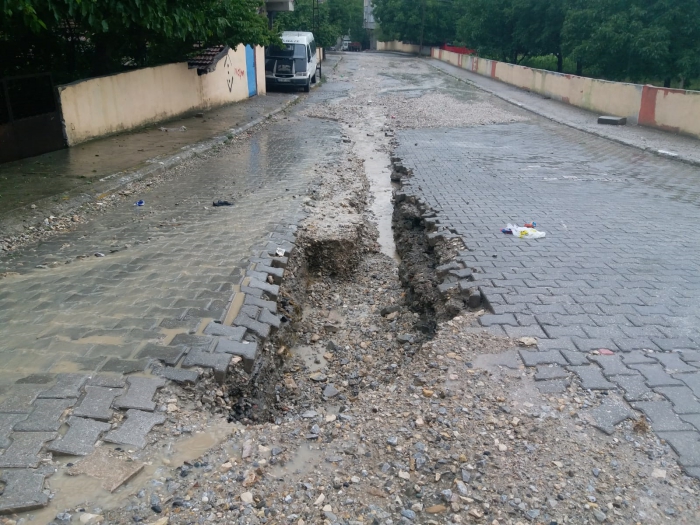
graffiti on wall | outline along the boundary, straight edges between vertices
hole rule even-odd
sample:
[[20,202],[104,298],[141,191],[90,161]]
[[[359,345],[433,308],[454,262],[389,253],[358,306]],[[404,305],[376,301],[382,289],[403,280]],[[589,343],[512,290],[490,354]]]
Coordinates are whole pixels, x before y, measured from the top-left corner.
[[233,68],[233,62],[227,54],[224,64],[225,69],[226,67],[226,80],[229,91],[232,92],[236,76],[239,80],[243,78],[246,74],[245,70],[238,68]]

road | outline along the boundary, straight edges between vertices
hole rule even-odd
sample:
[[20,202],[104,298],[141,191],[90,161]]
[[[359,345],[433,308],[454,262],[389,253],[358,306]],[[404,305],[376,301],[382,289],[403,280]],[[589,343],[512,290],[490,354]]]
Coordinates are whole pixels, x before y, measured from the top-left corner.
[[[396,118],[397,155],[413,172],[403,190],[424,200],[437,212],[439,223],[461,237],[468,250],[459,257],[473,272],[492,311],[480,319],[483,326],[497,335],[537,337],[539,351],[521,352],[525,364],[576,375],[586,388],[624,392],[626,400],[650,418],[654,430],[675,448],[687,473],[700,477],[700,323],[699,221],[700,215],[700,169],[599,138],[528,113],[430,67],[425,60],[394,55],[345,54],[342,78],[315,91],[295,108],[239,140],[187,162],[167,174],[165,181],[113,200],[91,222],[2,258],[2,271],[18,272],[0,284],[0,390],[0,426],[11,441],[15,410],[10,406],[19,385],[41,385],[55,381],[55,374],[71,373],[78,394],[87,375],[143,371],[156,350],[180,334],[195,332],[210,320],[221,318],[254,248],[281,226],[295,225],[302,215],[302,202],[315,178],[313,167],[338,155],[342,132],[338,122],[304,116],[318,101],[346,98],[355,82],[377,85],[376,102]],[[499,231],[508,224],[534,221],[548,236],[536,241],[518,240]],[[211,207],[217,199],[231,200],[233,207]],[[555,373],[556,384],[544,381],[553,393],[563,383]],[[55,405],[51,417],[58,419],[67,407]],[[420,104],[428,96],[436,96],[429,108]],[[613,355],[590,354],[601,349],[611,350]]]

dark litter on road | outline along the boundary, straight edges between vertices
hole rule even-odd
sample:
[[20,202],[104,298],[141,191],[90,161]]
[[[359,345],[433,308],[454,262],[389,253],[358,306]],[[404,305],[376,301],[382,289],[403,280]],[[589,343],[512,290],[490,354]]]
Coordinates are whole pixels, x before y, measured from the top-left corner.
[[228,201],[220,200],[218,200],[213,202],[213,206],[216,207],[233,206],[233,203],[232,203]]

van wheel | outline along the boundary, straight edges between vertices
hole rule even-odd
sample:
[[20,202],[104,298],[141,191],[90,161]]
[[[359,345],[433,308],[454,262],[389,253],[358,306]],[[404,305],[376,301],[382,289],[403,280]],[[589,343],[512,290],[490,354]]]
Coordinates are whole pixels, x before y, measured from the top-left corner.
[[310,92],[310,79],[309,79],[303,89],[306,93]]

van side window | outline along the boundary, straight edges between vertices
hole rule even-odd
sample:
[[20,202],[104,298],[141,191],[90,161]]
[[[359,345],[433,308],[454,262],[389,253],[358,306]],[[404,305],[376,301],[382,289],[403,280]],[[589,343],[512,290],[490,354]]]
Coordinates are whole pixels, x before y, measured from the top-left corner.
[[311,60],[312,55],[311,52],[311,47],[309,46],[307,46],[307,61],[310,62]]
[[312,55],[316,55],[316,50],[317,52],[316,45],[316,44],[314,40],[312,40],[310,44],[311,48],[311,51]]

